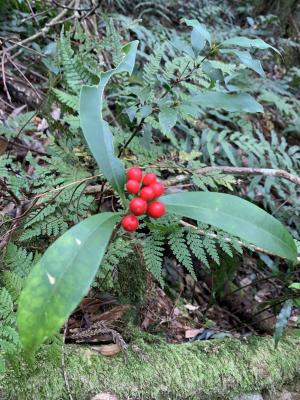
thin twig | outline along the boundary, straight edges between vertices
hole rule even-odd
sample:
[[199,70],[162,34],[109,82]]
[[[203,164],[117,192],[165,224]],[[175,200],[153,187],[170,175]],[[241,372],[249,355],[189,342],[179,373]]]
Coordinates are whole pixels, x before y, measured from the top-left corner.
[[51,0],[53,4],[54,4],[60,8],[62,8],[71,11],[81,12],[85,11],[89,12],[95,7],[93,6],[92,6],[88,8],[83,8],[67,6],[62,4],[55,0]]
[[73,400],[73,396],[72,396],[69,383],[68,376],[66,369],[65,362],[65,342],[67,330],[67,320],[64,325],[63,340],[61,358],[61,362],[63,373],[64,380],[68,396],[70,400]]
[[14,61],[7,55],[7,57],[10,63],[14,66],[24,79],[29,85],[35,93],[38,98],[41,99],[41,96],[29,80],[26,76]]
[[122,148],[119,150],[118,157],[120,157],[131,142],[142,127],[143,123],[144,123],[144,119],[142,119],[140,123],[133,131],[131,135]]
[[1,63],[2,77],[4,89],[6,93],[8,99],[10,103],[12,102],[11,97],[9,91],[7,87],[6,80],[5,65],[5,61],[6,53],[3,49],[3,53]]
[[[24,144],[13,141],[8,143],[12,146],[14,146],[19,147],[27,150],[28,151],[44,156],[47,156],[48,154],[39,150],[32,148],[31,147]],[[1,136],[0,138],[3,139]]]
[[27,21],[33,18],[37,18],[36,17],[44,15],[51,11],[55,9],[55,7],[52,7],[48,9],[40,12],[38,13],[36,13],[25,18],[24,18],[20,21],[21,23],[22,24]]
[[32,17],[34,20],[37,26],[39,26],[39,21],[38,21],[34,12],[32,8],[31,4],[29,0],[26,0],[26,1],[31,12]]
[[20,205],[20,201],[13,191],[10,189],[8,187],[5,182],[0,179],[0,186],[2,186],[5,191],[6,189],[6,191],[13,199],[17,205]]
[[40,79],[46,81],[48,81],[48,78],[42,75],[36,71],[32,70],[29,70],[29,68],[18,62],[15,62],[14,60],[14,64],[26,71],[27,71],[32,75],[36,76]]
[[15,109],[12,105],[8,103],[0,97],[0,101],[6,105],[8,107],[13,110]]
[[[27,46],[26,46],[20,42],[16,42],[15,40],[8,38],[7,38],[4,36],[0,36],[1,39],[12,43],[14,45],[18,45],[15,47],[19,47],[18,46],[38,55],[41,57],[46,57],[46,55],[38,51]],[[12,46],[10,47],[4,50],[10,50]],[[1,55],[1,51],[0,53]]]
[[[61,13],[60,13],[43,27],[40,31],[37,32],[33,35],[25,39],[18,42],[12,46],[8,48],[5,49],[6,52],[9,52],[15,49],[20,46],[22,46],[27,43],[31,42],[35,40],[41,36],[44,36],[51,28],[51,27],[55,25],[62,20],[64,16],[68,13],[69,10],[65,9],[63,9]],[[75,1],[76,0],[72,0],[69,5],[69,7],[72,7]],[[4,49],[0,54],[4,54]]]

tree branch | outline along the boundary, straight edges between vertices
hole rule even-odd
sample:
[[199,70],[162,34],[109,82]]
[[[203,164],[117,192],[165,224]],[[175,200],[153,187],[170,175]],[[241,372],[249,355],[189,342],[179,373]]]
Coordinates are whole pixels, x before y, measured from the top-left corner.
[[[255,168],[242,167],[220,166],[213,166],[201,168],[195,171],[195,174],[200,175],[206,175],[215,171],[217,171],[234,175],[259,175],[266,176],[277,177],[288,180],[293,183],[300,186],[300,177],[289,173],[287,171],[279,169]],[[180,175],[169,179],[164,182],[164,186],[171,186],[188,181],[190,179],[190,175]]]

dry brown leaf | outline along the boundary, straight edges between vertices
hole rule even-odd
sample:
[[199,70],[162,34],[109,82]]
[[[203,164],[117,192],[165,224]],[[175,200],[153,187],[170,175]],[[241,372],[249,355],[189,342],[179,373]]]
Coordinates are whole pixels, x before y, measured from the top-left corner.
[[132,306],[128,304],[123,304],[125,305],[120,305],[115,307],[110,310],[98,315],[91,317],[91,321],[95,322],[96,321],[115,321],[120,319],[124,313],[126,311],[132,308]]
[[194,311],[199,309],[199,306],[195,306],[191,304],[186,304],[184,307],[189,311]]
[[203,331],[203,329],[189,329],[185,331],[185,338],[188,339],[195,337],[197,335]]
[[92,346],[91,348],[96,351],[105,356],[113,356],[117,354],[121,351],[121,347],[118,344],[114,343],[112,344],[97,346]]
[[4,139],[0,138],[0,155],[4,154],[6,150],[8,145],[8,141],[7,141]]

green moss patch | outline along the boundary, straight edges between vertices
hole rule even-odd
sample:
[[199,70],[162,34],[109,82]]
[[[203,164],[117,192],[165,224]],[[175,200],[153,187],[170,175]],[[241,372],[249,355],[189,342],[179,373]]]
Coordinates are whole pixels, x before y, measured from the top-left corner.
[[[141,349],[145,357],[143,362],[137,353],[129,350],[127,362],[122,353],[111,358],[102,356],[88,347],[81,347],[73,345],[66,345],[66,368],[73,397],[78,400],[88,400],[97,393],[108,392],[116,395],[121,400],[131,398],[146,399],[229,399],[238,394],[267,391],[272,393],[297,378],[300,370],[300,354],[299,350],[300,339],[290,337],[280,342],[276,351],[271,337],[254,337],[241,340],[234,339],[218,340],[172,345],[160,342],[148,344],[139,339],[134,343]],[[59,354],[54,355],[44,349],[32,366],[16,365],[3,377],[1,383],[2,399],[38,399],[57,400],[67,399]]]

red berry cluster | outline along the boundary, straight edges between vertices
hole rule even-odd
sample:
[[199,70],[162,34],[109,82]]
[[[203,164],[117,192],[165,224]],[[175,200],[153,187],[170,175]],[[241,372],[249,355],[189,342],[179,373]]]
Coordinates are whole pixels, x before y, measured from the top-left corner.
[[122,218],[122,227],[127,231],[133,232],[138,228],[139,222],[137,217],[146,213],[153,218],[161,218],[165,213],[165,208],[164,204],[158,201],[151,201],[160,196],[164,193],[164,188],[162,184],[157,181],[157,176],[153,173],[147,173],[143,176],[142,169],[134,167],[127,170],[127,179],[126,188],[128,192],[135,195],[139,193],[139,197],[134,197],[129,203],[129,209],[133,213]]

